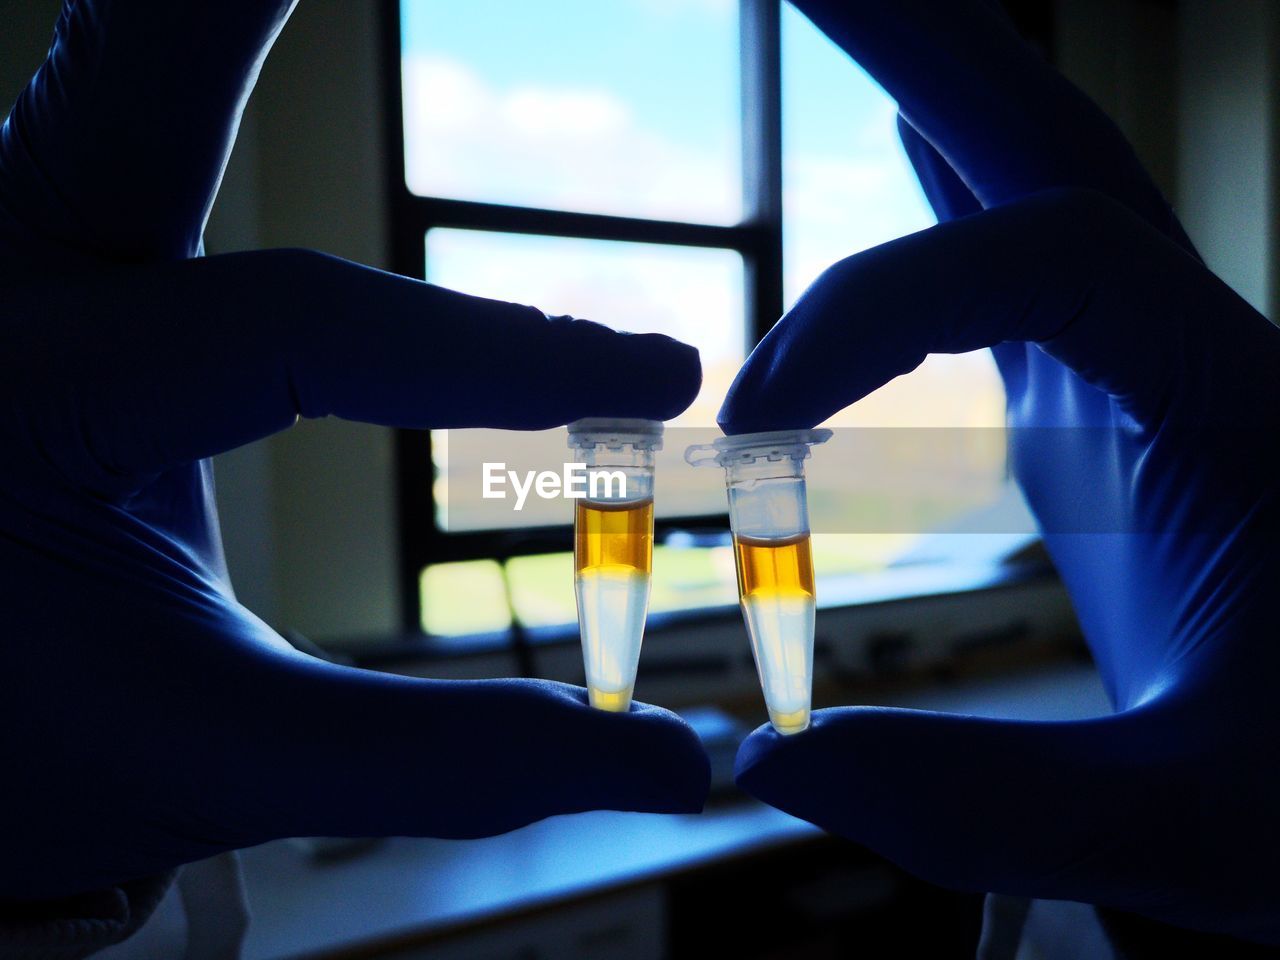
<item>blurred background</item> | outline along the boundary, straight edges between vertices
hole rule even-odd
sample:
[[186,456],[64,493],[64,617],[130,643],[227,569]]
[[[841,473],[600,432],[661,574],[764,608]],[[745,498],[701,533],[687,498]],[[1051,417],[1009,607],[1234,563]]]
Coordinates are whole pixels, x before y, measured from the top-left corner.
[[[262,71],[206,236],[209,253],[278,246],[307,246],[476,294],[519,301],[637,331],[662,331],[700,346],[705,372],[704,390],[676,427],[708,428],[741,359],[830,262],[934,223],[895,136],[893,101],[789,5],[771,0],[472,0],[303,0]],[[541,958],[790,957],[973,955],[981,900],[922,885],[870,854],[734,794],[729,773],[737,740],[765,717],[740,616],[721,500],[661,494],[679,452],[660,467],[653,605],[636,695],[681,710],[701,732],[717,765],[717,795],[706,816],[664,818],[600,814],[561,818],[489,841],[271,844],[245,855],[253,918],[247,957]],[[324,655],[371,668],[442,677],[529,675],[581,682],[567,514],[517,526],[496,524],[445,481],[450,456],[503,444],[501,437],[431,435],[317,420],[217,459],[218,494],[227,553],[238,596],[274,627]],[[853,522],[814,529],[819,595],[815,706],[878,702],[1032,718],[1085,716],[1107,712],[1064,594],[1004,473],[1002,391],[988,355],[937,357],[833,419],[831,426],[973,432],[974,444],[954,500],[895,490],[902,521],[861,533]],[[1273,320],[1280,294],[1280,9],[1266,0],[1018,0],[1006,4],[1025,35],[1117,120],[1176,209],[1211,268]],[[42,58],[57,11],[57,0],[2,0],[0,96],[10,103]],[[949,469],[952,448],[912,442],[882,456],[922,475]],[[865,489],[846,501],[852,516],[884,513]]]

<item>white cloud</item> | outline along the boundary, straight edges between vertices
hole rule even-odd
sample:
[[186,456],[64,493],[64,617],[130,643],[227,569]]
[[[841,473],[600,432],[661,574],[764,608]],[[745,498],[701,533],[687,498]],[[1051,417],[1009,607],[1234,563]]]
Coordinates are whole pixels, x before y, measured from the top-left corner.
[[686,14],[690,9],[706,12],[719,17],[737,16],[738,0],[632,0],[633,5],[648,13],[666,15]]
[[788,163],[785,190],[786,214],[789,226],[787,259],[789,292],[794,295],[837,260],[931,225],[934,220],[921,200],[911,174],[886,156],[874,156],[857,158],[805,154]]
[[532,141],[542,140],[554,147],[566,139],[574,140],[625,135],[633,122],[628,110],[617,98],[599,91],[583,90],[554,90],[530,88],[518,88],[500,101],[498,113],[504,125],[520,137]]
[[460,62],[437,56],[405,57],[403,69],[407,182],[418,193],[528,205],[659,218],[733,223],[740,213],[736,144],[726,144],[726,157],[691,149],[639,124],[627,104],[606,90],[593,87],[557,87],[522,84],[500,90]]

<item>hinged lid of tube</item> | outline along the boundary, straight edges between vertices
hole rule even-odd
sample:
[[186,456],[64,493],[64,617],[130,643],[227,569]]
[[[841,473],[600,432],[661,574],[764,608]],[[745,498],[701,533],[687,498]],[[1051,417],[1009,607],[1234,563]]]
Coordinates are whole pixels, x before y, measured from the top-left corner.
[[662,449],[664,425],[662,421],[633,418],[585,418],[568,424],[568,444],[570,448],[618,450],[628,446],[636,450],[658,451]]
[[736,465],[745,465],[762,461],[779,462],[785,460],[801,461],[810,457],[810,447],[826,442],[834,435],[832,429],[773,431],[720,437],[710,444],[692,445],[685,452],[685,461],[694,467],[715,465],[727,468]]

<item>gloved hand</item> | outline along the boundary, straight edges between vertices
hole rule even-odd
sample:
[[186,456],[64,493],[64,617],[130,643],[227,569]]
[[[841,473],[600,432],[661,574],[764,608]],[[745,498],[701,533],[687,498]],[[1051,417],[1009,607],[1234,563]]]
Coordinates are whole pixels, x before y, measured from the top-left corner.
[[0,651],[0,767],[0,901],[61,897],[150,875],[217,852],[289,835],[473,837],[497,833],[555,814],[593,809],[695,811],[707,790],[707,760],[690,728],[670,712],[638,704],[627,716],[591,710],[580,688],[538,681],[435,682],[340,667],[299,654],[235,600],[222,557],[209,456],[290,427],[298,417],[334,416],[401,427],[545,428],[589,414],[671,418],[694,398],[701,378],[697,351],[662,336],[625,336],[591,323],[453,292],[307,251],[274,251],[199,259],[201,233],[258,67],[292,7],[290,2],[143,3],[138,0],[67,0],[48,60],[19,100],[0,136],[0,439],[0,566],[4,625]]
[[818,711],[811,731],[786,739],[763,727],[746,740],[738,756],[738,783],[767,802],[873,848],[921,877],[956,888],[1096,903],[1180,926],[1279,944],[1280,770],[1275,760],[1280,728],[1274,606],[1280,571],[1276,430],[1280,423],[1280,333],[1207,270],[1119,132],[1087,99],[1056,74],[982,0],[880,0],[851,4],[827,0],[797,0],[796,5],[899,100],[903,140],[943,224],[838,262],[823,274],[747,360],[720,413],[727,433],[811,426],[919,364],[928,353],[993,348],[1007,393],[1011,465],[1065,582],[1116,712],[1084,723],[1022,723],[892,709],[848,708]]

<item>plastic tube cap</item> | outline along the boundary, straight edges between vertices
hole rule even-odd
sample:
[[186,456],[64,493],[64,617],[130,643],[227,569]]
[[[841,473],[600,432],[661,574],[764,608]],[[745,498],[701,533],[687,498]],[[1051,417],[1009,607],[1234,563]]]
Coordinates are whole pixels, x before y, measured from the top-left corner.
[[834,435],[831,429],[773,431],[720,437],[710,444],[691,445],[684,453],[686,462],[693,466],[713,466],[727,467],[731,465],[752,463],[759,460],[780,461],[785,459],[802,460],[810,457],[810,447],[826,442]]
[[662,450],[664,425],[662,421],[628,418],[584,418],[568,424],[568,445],[572,448],[595,448],[603,446],[606,450],[621,450],[625,445],[637,450]]

